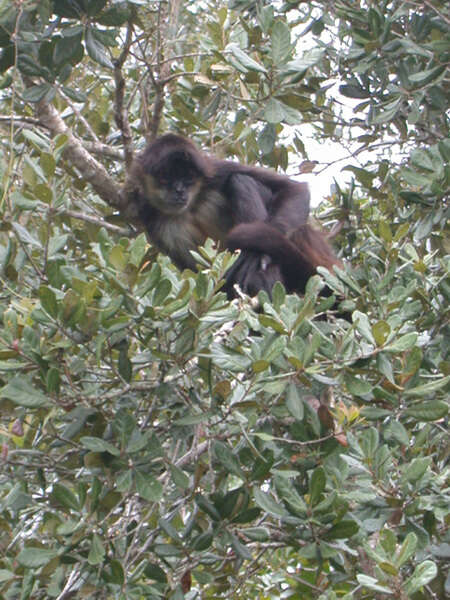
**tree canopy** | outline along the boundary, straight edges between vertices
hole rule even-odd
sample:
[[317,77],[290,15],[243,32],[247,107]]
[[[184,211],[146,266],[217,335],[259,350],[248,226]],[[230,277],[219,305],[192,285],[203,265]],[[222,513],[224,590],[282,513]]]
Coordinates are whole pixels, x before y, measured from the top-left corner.
[[[216,598],[283,600],[440,599],[450,593],[448,392],[450,388],[449,119],[450,10],[445,0],[289,0],[283,2],[240,0],[0,0],[0,125],[1,129],[0,262],[0,596],[6,600],[55,598],[185,600]],[[334,186],[315,210],[315,220],[328,233],[347,268],[311,277],[304,296],[287,294],[280,283],[256,302],[244,296],[229,302],[220,287],[233,257],[208,243],[196,253],[199,270],[180,273],[167,257],[157,254],[136,224],[127,221],[121,186],[135,154],[157,135],[169,131],[183,134],[216,155],[309,177],[314,197],[314,175],[335,168]],[[328,299],[319,294],[325,283],[335,294]]]

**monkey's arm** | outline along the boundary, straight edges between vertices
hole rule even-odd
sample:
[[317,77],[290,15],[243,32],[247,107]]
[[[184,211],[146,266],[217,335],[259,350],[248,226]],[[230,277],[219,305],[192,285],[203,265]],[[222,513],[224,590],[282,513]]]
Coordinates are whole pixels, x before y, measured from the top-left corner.
[[266,221],[268,217],[267,202],[270,191],[248,174],[238,173],[231,174],[226,182],[223,190],[229,204],[233,224],[237,224],[258,221]]
[[263,221],[282,232],[287,234],[306,224],[308,219],[310,195],[308,184],[294,181],[285,176],[263,169],[247,167],[248,171],[231,173],[224,187],[224,192],[230,204],[234,224]]
[[271,215],[268,222],[274,227],[283,232],[288,234],[296,230],[307,223],[309,214],[310,194],[307,184],[293,181],[283,177],[279,183],[278,189],[274,189],[274,195],[272,200]]
[[[226,199],[231,218],[232,227],[228,234],[228,239],[237,226],[244,224],[263,224],[269,217],[267,207],[272,195],[271,191],[249,174],[236,172],[229,175],[223,186],[222,191]],[[227,274],[226,289],[228,296],[234,296],[233,284],[238,284],[242,291],[252,296],[257,294],[259,290],[263,289],[270,293],[274,283],[282,278],[279,269],[274,265],[269,257],[265,255],[263,251],[248,248],[245,239],[241,239],[241,243],[232,249],[240,248],[241,253],[238,259]]]

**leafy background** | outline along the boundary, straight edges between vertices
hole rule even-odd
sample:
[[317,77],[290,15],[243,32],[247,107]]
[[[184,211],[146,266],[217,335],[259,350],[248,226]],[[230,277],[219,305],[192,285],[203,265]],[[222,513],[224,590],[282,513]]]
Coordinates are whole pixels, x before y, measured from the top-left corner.
[[[294,599],[441,599],[450,594],[448,436],[450,258],[448,248],[450,14],[445,1],[367,1],[259,2],[55,0],[1,0],[0,11],[1,224],[0,229],[0,390],[2,459],[0,478],[0,593],[2,598],[183,599],[217,598]],[[339,167],[352,175],[338,174],[331,193],[317,208],[315,217],[329,233],[348,270],[311,278],[305,296],[287,295],[278,283],[271,299],[261,294],[259,313],[245,297],[230,303],[219,289],[232,257],[208,244],[198,252],[199,271],[179,273],[165,256],[157,256],[127,216],[119,189],[133,156],[152,136],[165,131],[179,131],[220,156],[285,170],[294,176]],[[342,320],[318,294],[326,280],[351,320]]]

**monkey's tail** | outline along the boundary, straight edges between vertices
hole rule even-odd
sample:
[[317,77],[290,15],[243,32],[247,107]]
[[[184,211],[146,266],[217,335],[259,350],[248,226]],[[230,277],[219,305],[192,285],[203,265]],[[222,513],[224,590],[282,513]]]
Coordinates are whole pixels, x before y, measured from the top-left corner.
[[227,239],[227,247],[231,250],[239,249],[256,251],[270,256],[279,266],[283,275],[285,285],[289,291],[303,291],[309,278],[315,274],[318,266],[323,266],[331,270],[334,265],[342,266],[340,260],[334,255],[332,250],[322,234],[307,224],[301,226],[287,237],[277,229],[264,222],[241,223],[232,229]]

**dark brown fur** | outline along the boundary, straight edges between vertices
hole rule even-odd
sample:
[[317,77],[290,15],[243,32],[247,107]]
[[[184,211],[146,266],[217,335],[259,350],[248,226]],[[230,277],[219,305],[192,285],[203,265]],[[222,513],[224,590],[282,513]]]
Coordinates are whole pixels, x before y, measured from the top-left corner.
[[169,255],[180,268],[195,268],[195,262],[190,253],[211,236],[221,248],[240,249],[242,253],[228,274],[227,292],[232,297],[234,283],[238,283],[244,292],[254,295],[262,288],[269,292],[276,280],[280,280],[289,291],[303,291],[307,281],[319,265],[329,268],[340,264],[323,236],[307,224],[309,209],[309,193],[307,185],[296,181],[267,169],[247,166],[209,156],[200,152],[192,142],[175,134],[167,134],[153,141],[134,162],[124,189],[129,203],[129,210],[146,229],[150,239],[158,248]]

